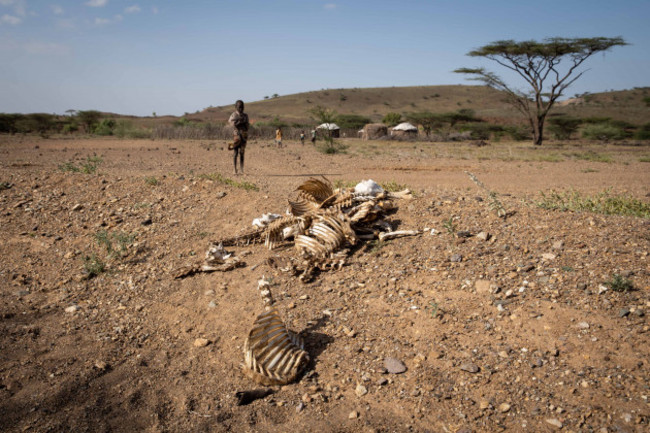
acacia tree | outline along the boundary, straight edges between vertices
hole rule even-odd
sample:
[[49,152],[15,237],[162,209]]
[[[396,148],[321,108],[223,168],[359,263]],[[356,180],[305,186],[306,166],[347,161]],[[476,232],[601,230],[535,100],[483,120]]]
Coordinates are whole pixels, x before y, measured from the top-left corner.
[[530,89],[526,92],[507,85],[498,75],[483,68],[458,68],[454,72],[473,75],[472,79],[484,82],[486,85],[505,92],[508,101],[528,119],[533,132],[534,145],[541,145],[543,141],[543,131],[545,119],[550,109],[567,88],[583,75],[584,71],[578,70],[582,63],[595,53],[606,51],[615,46],[623,46],[628,44],[620,37],[610,38],[603,37],[587,38],[562,38],[558,37],[544,39],[541,43],[535,40],[519,42],[508,40],[496,41],[472,51],[466,54],[473,57],[482,57],[492,60],[522,77]]

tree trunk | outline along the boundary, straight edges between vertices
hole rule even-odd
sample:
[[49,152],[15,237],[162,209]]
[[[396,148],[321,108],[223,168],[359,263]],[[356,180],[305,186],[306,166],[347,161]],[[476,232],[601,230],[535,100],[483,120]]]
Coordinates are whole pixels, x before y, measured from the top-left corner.
[[538,117],[533,127],[533,131],[534,145],[541,146],[543,142],[543,130],[545,117]]

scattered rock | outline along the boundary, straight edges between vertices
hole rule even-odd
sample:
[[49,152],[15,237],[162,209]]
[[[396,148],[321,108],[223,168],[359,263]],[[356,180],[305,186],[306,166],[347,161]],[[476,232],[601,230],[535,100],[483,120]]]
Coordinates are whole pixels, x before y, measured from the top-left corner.
[[552,249],[557,250],[562,250],[564,247],[564,241],[562,240],[557,241],[553,242],[552,247]]
[[78,211],[82,209],[83,209],[83,205],[82,205],[78,203],[74,205],[71,209],[73,211]]
[[144,226],[146,226],[153,224],[151,223],[153,222],[151,217],[149,216],[139,223]]
[[356,386],[355,393],[358,397],[360,397],[368,393],[368,391],[366,387],[360,384],[359,384]]
[[224,191],[219,191],[221,192],[216,193],[215,197],[218,199],[220,199],[226,196],[228,194]]
[[464,371],[472,373],[476,373],[480,371],[480,368],[475,364],[470,362],[466,362],[466,363],[461,364],[460,369]]
[[477,280],[475,283],[475,288],[477,293],[482,294],[489,294],[491,289],[492,282],[488,280]]
[[76,305],[72,305],[70,306],[65,308],[65,312],[68,313],[73,313],[77,312],[80,308],[80,307]]
[[461,262],[463,258],[462,255],[458,254],[454,254],[449,258],[450,262]]
[[560,421],[556,418],[549,418],[545,419],[545,421],[546,423],[551,425],[557,428],[557,429],[561,429],[563,426],[562,422]]
[[618,317],[621,318],[627,317],[630,313],[630,310],[627,308],[621,308],[618,313]]
[[203,347],[207,346],[210,342],[208,339],[202,338],[197,338],[194,342],[194,347],[200,348],[198,347]]
[[476,237],[477,239],[485,241],[489,240],[491,236],[489,233],[482,231],[476,235]]
[[511,405],[507,403],[501,403],[498,408],[500,412],[505,413],[509,411],[511,409]]
[[541,255],[544,260],[554,260],[556,257],[556,255],[551,253],[545,253]]
[[456,232],[456,236],[459,238],[468,238],[472,236],[470,232],[466,230],[461,230]]
[[585,330],[590,328],[590,326],[588,322],[582,321],[577,324],[578,329],[580,329]]
[[388,373],[397,374],[402,373],[406,371],[406,366],[399,360],[395,358],[391,357],[387,357],[384,361],[384,365]]
[[351,411],[348,417],[350,419],[357,419],[359,416],[359,412],[357,411]]
[[383,386],[387,384],[388,384],[388,379],[384,378],[380,378],[377,382],[378,387],[379,386]]

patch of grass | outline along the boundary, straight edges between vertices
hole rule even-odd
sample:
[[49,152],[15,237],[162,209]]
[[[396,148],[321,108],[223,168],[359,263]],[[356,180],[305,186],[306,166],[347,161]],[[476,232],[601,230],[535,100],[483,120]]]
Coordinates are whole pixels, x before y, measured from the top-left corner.
[[239,182],[232,179],[224,176],[219,173],[210,173],[206,174],[200,174],[198,179],[205,179],[210,180],[234,187],[246,190],[258,191],[259,189],[255,184],[250,182],[244,181]]
[[134,236],[124,232],[109,233],[105,230],[101,230],[95,234],[95,239],[98,245],[105,248],[106,252],[109,257],[117,256],[122,257],[124,256],[128,248],[133,242],[135,238]]
[[75,165],[73,162],[69,161],[59,165],[58,168],[60,171],[67,172],[81,172],[85,174],[94,174],[99,166],[104,160],[100,157],[95,155],[87,157],[85,161],[79,165]]
[[456,224],[453,221],[453,217],[449,218],[443,222],[443,226],[447,232],[450,236],[454,236],[456,232],[457,228]]
[[596,162],[602,162],[609,163],[613,162],[612,158],[608,155],[604,155],[590,150],[582,153],[578,152],[574,152],[567,155],[578,160],[582,160]]
[[634,216],[644,218],[650,218],[650,204],[644,202],[624,195],[612,195],[610,190],[606,190],[593,196],[586,195],[574,190],[563,192],[551,191],[548,193],[540,192],[542,199],[535,204],[544,209],[567,211],[583,212],[583,211],[609,215],[613,215]]
[[406,189],[411,189],[405,184],[400,184],[394,181],[387,181],[380,184],[385,191],[391,192],[395,192],[402,191]]
[[592,168],[589,168],[581,170],[582,173],[594,173],[599,172],[599,170],[591,169]]
[[535,158],[536,161],[551,162],[560,162],[564,161],[564,159],[561,155],[553,153],[541,155],[537,158]]
[[639,162],[650,162],[650,157],[640,157],[639,160]]
[[562,266],[561,269],[565,272],[573,272],[574,270],[575,269],[570,266]]
[[613,274],[609,281],[604,282],[604,284],[611,289],[616,292],[628,292],[634,290],[634,286],[630,281],[619,274]]
[[145,202],[140,202],[133,205],[133,209],[151,208],[151,203]]
[[89,256],[85,256],[83,260],[84,260],[84,270],[86,274],[87,278],[92,278],[101,274],[106,271],[106,265],[96,254],[92,254]]
[[155,186],[159,184],[159,182],[157,178],[153,176],[148,176],[144,178],[144,180],[146,184],[151,186]]
[[429,305],[427,308],[430,312],[431,313],[431,317],[434,318],[438,315],[439,307],[438,303],[430,300]]
[[347,181],[340,179],[336,179],[333,184],[334,188],[339,188],[337,189],[346,188],[354,188],[357,184],[359,182],[351,181]]

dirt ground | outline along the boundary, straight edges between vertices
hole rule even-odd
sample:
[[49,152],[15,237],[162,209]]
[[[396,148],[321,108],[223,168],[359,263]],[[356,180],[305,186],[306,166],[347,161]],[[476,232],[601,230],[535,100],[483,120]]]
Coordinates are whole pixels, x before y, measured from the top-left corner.
[[[346,154],[325,155],[295,142],[280,150],[260,142],[248,144],[245,176],[232,175],[232,158],[222,142],[83,139],[0,138],[0,297],[0,430],[8,432],[210,431],[481,432],[509,431],[640,432],[650,429],[650,325],[650,220],[640,218],[551,211],[534,206],[540,191],[572,188],[589,194],[608,189],[648,201],[650,174],[646,147],[599,148],[591,152],[610,152],[614,162],[599,162],[591,158],[554,161],[544,153],[568,150],[514,149],[494,144],[510,158],[477,157],[472,144],[351,143]],[[262,244],[227,248],[243,258],[247,266],[227,272],[202,273],[179,280],[172,277],[175,268],[201,261],[211,241],[242,232],[264,212],[284,213],[290,192],[312,175],[352,184],[365,179],[408,186],[416,195],[389,218],[393,228],[424,230],[424,234],[356,247],[342,270],[323,272],[306,285],[273,264],[296,253],[290,246],[269,251]],[[241,405],[236,392],[266,389],[241,374],[242,345],[262,305],[256,286],[262,276],[270,277],[276,302],[289,328],[302,333],[312,361],[298,383],[268,389],[270,394]],[[510,216],[503,221],[488,207],[487,195],[463,171],[471,171],[498,196]],[[618,292],[602,284],[621,274],[636,289]],[[398,358],[407,368],[401,375],[386,372],[385,358]],[[214,174],[257,185],[257,190],[221,183]]]

